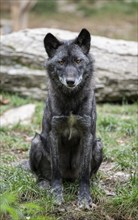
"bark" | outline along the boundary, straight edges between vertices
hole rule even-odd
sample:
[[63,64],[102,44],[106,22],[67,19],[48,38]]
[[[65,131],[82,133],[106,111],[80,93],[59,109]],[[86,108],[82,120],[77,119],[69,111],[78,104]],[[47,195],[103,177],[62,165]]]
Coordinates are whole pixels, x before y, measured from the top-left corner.
[[[48,29],[40,29],[26,30],[2,36],[0,41],[1,45],[1,69],[0,73],[1,83],[1,91],[16,92],[20,94],[20,95],[32,97],[38,99],[45,99],[47,91],[48,85],[48,81],[44,65],[45,61],[47,58],[43,44],[43,39],[46,33],[50,32],[54,34],[61,39],[71,39],[77,36],[78,33],[69,32],[56,29]],[[137,60],[137,43],[121,40],[115,40],[96,36],[92,36],[91,49],[90,54],[91,52],[93,56],[95,61],[95,70],[96,92],[97,101],[101,102],[112,101],[110,102],[126,100],[131,101],[137,100],[138,90]]]

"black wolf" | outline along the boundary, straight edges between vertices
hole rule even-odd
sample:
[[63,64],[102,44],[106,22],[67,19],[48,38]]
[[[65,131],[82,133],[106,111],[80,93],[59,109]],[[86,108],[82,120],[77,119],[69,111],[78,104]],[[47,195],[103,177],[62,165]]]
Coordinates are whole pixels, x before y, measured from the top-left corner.
[[46,187],[47,180],[51,182],[52,191],[57,204],[61,204],[63,201],[62,188],[62,179],[71,180],[79,179],[78,203],[79,207],[90,208],[92,204],[92,200],[90,194],[90,177],[96,173],[102,161],[102,144],[100,140],[96,138],[96,107],[93,80],[93,60],[89,53],[90,47],[90,34],[86,29],[82,29],[78,37],[73,40],[67,41],[60,41],[50,33],[47,34],[44,39],[44,46],[49,58],[46,65],[49,78],[49,91],[43,118],[41,134],[36,134],[32,142],[30,153],[30,165],[32,170],[37,176],[37,181],[40,186]]

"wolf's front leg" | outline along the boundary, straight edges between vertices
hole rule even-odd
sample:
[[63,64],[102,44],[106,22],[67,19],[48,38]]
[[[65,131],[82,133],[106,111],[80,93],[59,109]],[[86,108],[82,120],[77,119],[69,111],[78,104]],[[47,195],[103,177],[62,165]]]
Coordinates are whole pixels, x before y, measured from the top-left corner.
[[86,120],[84,124],[84,130],[82,139],[81,144],[81,148],[82,152],[81,154],[82,160],[80,178],[79,190],[78,197],[78,205],[80,208],[89,209],[92,207],[92,199],[90,193],[90,175],[91,169],[90,164],[91,166],[92,145],[93,137],[90,130],[89,123],[87,123],[88,119],[90,122],[89,116]]
[[61,205],[63,201],[62,188],[62,181],[61,174],[59,166],[59,155],[58,142],[57,125],[56,121],[54,120],[53,119],[52,127],[52,131],[50,133],[50,141],[51,153],[51,157],[52,173],[52,181],[51,183],[52,187],[51,191],[53,195],[55,200],[55,204],[60,205]]

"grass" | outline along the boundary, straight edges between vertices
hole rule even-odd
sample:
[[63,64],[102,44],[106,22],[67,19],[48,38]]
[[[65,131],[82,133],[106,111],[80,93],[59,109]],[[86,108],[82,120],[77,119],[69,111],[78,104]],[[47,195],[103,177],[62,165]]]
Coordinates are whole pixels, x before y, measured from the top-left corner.
[[57,10],[57,2],[54,0],[50,1],[38,0],[36,4],[33,8],[32,10],[37,13],[44,13],[42,14],[49,13],[55,13]]
[[[29,99],[22,98],[16,95],[2,94],[3,98],[9,100],[9,104],[1,106],[1,113],[11,108],[26,104],[31,102],[36,104],[36,111],[31,124],[24,126],[20,124],[14,126],[10,128],[6,127],[1,129],[1,177],[0,182],[1,202],[0,211],[2,220],[16,219],[47,220],[94,220],[99,219],[103,220],[112,218],[117,220],[136,220],[138,216],[137,203],[138,199],[137,186],[137,152],[138,148],[137,127],[137,103],[132,104],[130,105],[125,103],[121,105],[103,104],[97,106],[98,115],[97,128],[97,135],[102,138],[104,145],[104,161],[93,184],[91,182],[91,192],[93,197],[93,201],[96,205],[95,209],[87,212],[78,210],[76,206],[76,202],[78,187],[78,182],[69,184],[65,182],[64,185],[64,192],[65,204],[59,208],[53,205],[53,199],[49,193],[44,191],[39,190],[35,183],[35,179],[32,174],[16,166],[16,164],[23,159],[27,159],[31,139],[35,132],[41,130],[41,123],[44,105],[44,103]],[[118,176],[120,172],[122,176]]]
[[124,1],[119,0],[109,1],[105,2],[100,5],[100,0],[99,3],[99,7],[95,7],[95,4],[91,4],[91,2],[86,4],[86,3],[87,2],[82,0],[78,6],[79,6],[78,9],[83,12],[85,16],[92,16],[96,14],[99,15],[104,14],[106,17],[106,14],[112,14],[117,13],[117,15],[124,14],[130,15],[134,13],[137,13],[137,10],[138,2],[136,1],[135,0],[129,3],[127,3]]

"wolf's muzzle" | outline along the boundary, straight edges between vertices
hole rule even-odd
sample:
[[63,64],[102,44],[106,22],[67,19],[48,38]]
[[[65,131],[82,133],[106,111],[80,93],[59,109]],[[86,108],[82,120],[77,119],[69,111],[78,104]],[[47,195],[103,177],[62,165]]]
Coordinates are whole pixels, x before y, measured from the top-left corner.
[[68,78],[67,80],[66,78],[66,83],[68,87],[74,87],[75,85],[75,80],[72,78]]

